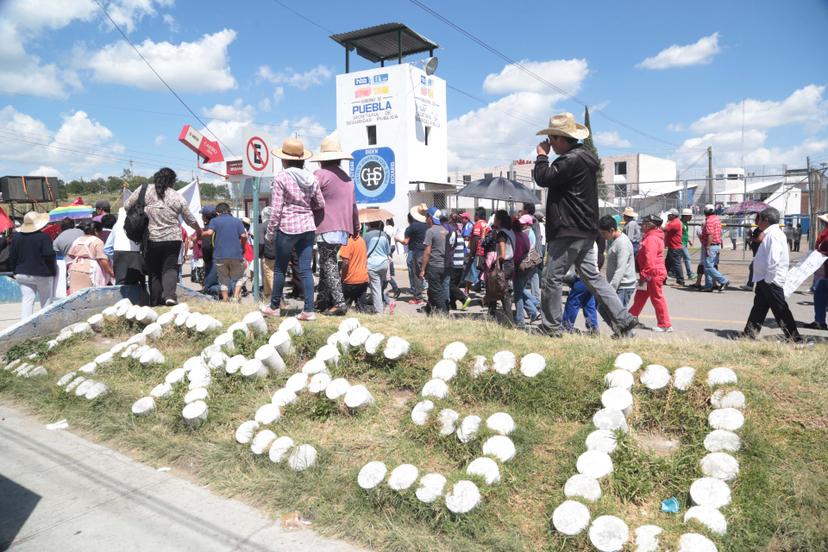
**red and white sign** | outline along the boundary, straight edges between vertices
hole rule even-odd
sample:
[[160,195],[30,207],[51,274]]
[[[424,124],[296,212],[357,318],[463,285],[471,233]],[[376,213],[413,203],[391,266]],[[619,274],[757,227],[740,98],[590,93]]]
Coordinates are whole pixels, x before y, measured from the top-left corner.
[[238,176],[243,175],[243,159],[235,159],[233,160],[226,160],[226,176]]
[[223,162],[224,159],[218,143],[210,140],[203,136],[200,132],[189,125],[185,125],[182,130],[179,136],[179,141],[201,157],[205,163],[210,163]]
[[267,134],[258,129],[246,127],[244,134],[244,151],[242,154],[242,160],[243,166],[242,171],[245,176],[266,176],[272,174],[272,154],[270,150],[271,139]]

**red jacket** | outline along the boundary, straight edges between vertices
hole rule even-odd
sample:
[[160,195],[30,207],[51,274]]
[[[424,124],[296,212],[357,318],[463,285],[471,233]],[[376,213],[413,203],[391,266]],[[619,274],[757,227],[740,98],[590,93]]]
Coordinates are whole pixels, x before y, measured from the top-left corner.
[[663,280],[667,275],[665,266],[664,249],[664,233],[661,228],[654,228],[645,234],[636,258],[641,279],[648,281],[655,279]]
[[665,238],[667,249],[682,249],[682,233],[683,229],[681,220],[677,217],[667,222],[665,226]]

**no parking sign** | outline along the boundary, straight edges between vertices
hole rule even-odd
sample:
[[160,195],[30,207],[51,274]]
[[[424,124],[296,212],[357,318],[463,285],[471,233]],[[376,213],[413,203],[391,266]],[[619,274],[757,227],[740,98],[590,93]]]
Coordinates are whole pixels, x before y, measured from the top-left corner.
[[244,134],[244,151],[242,154],[242,171],[245,176],[259,177],[272,175],[272,154],[270,150],[270,145],[272,141],[269,135],[260,129],[250,127],[246,127]]

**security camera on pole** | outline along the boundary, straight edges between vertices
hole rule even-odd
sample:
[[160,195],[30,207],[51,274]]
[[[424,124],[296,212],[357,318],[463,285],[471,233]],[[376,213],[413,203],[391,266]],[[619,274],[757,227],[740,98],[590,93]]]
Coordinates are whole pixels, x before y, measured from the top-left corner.
[[[251,226],[257,225],[253,228],[259,229],[258,225],[260,210],[260,190],[262,177],[273,176],[273,170],[271,148],[272,138],[265,132],[255,127],[247,126],[244,131],[244,150],[242,154],[242,174],[247,177],[253,177],[252,194],[252,209]],[[261,237],[258,231],[254,231],[254,238],[253,251],[254,255],[253,266],[253,290],[256,300],[260,299],[259,285],[260,281],[259,248]]]

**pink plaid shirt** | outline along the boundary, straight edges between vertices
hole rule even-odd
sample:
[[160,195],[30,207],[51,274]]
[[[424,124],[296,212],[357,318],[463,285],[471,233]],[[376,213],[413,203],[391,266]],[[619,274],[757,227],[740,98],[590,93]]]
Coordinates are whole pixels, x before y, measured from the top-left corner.
[[[701,241],[703,246],[715,245],[716,244],[721,245],[722,241],[722,229],[720,220],[717,215],[710,215],[706,217],[704,225],[702,226]],[[709,236],[709,242],[707,240]]]
[[267,226],[266,235],[271,236],[277,229],[283,233],[294,235],[309,232],[314,232],[316,228],[314,217],[314,211],[322,211],[326,205],[318,183],[313,175],[309,173],[307,175],[312,184],[303,188],[287,169],[278,173],[273,180],[271,194],[271,202],[272,214]]

